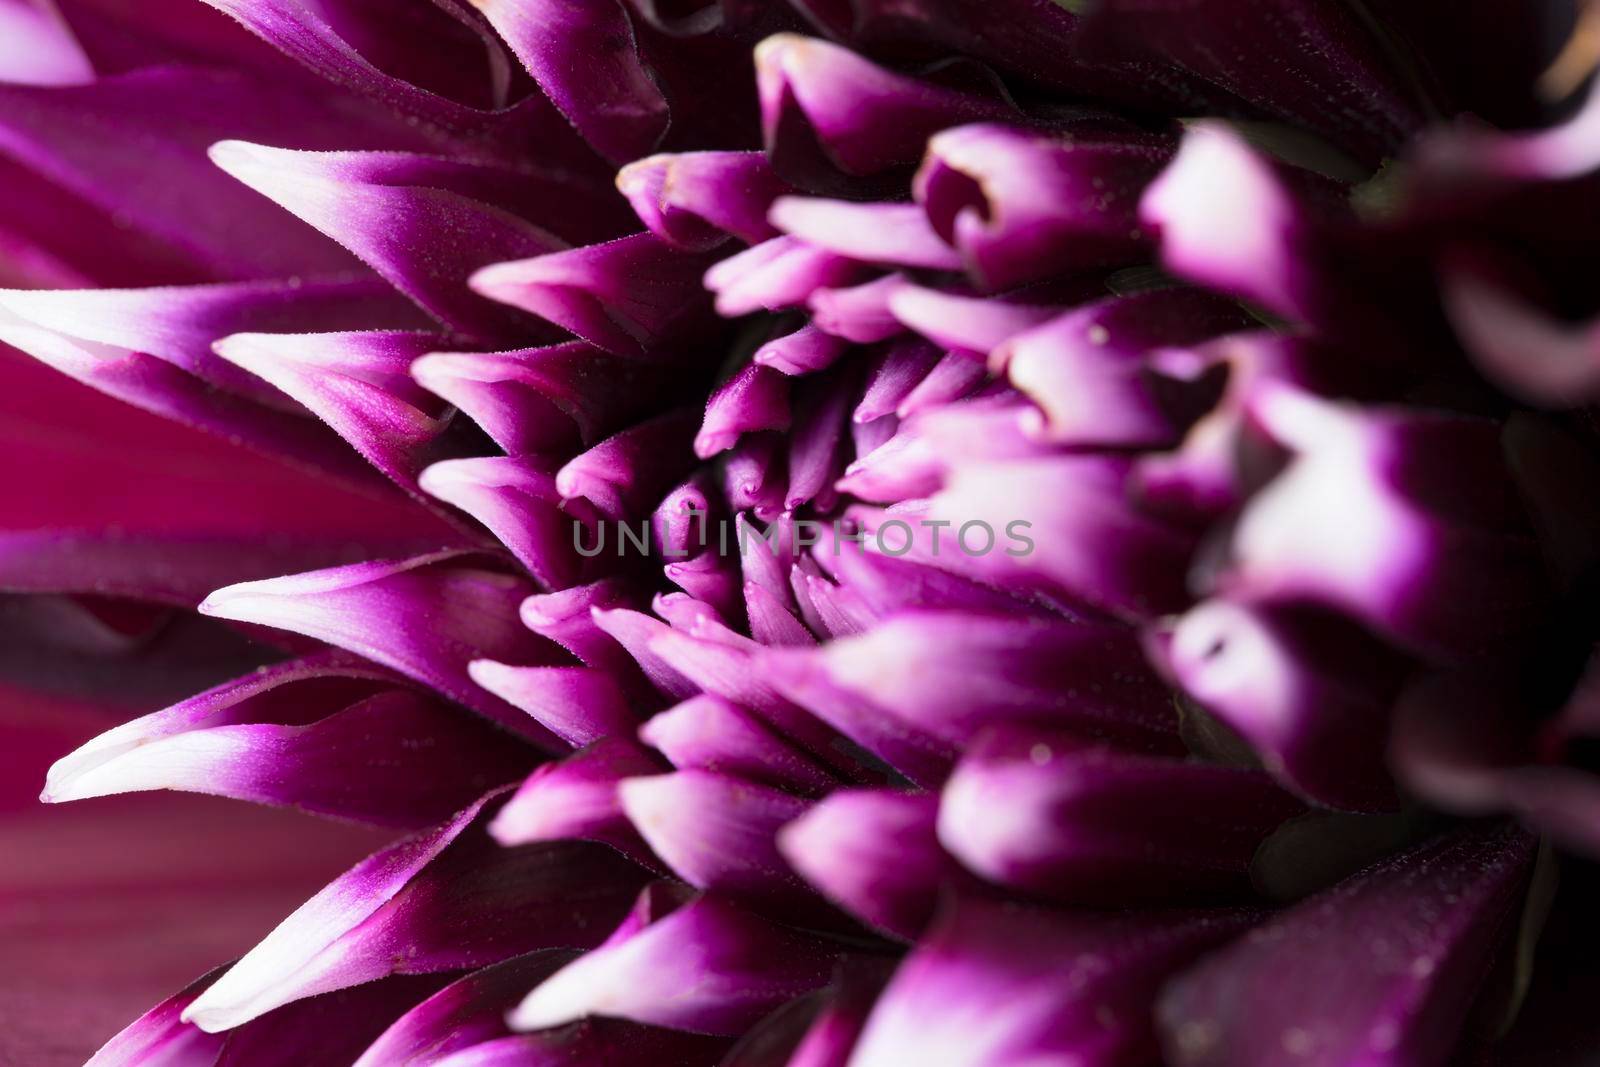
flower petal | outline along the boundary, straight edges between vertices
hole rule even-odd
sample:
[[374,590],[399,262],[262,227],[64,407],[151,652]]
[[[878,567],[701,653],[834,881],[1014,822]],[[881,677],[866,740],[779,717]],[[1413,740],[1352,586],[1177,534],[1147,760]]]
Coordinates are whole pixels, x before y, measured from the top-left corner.
[[[592,344],[620,356],[642,354],[659,341],[692,330],[706,319],[709,309],[698,280],[711,261],[707,256],[683,253],[647,232],[593,245],[524,258],[508,248],[505,255],[485,257],[491,264],[471,275],[471,290],[559,325]],[[526,256],[538,251],[529,247],[520,254]]]
[[699,1033],[738,1034],[779,1004],[826,985],[838,952],[821,941],[772,924],[708,894],[640,927],[623,933],[574,962],[535,989],[511,1015],[511,1025],[518,1030],[543,1029],[591,1016],[608,1016]]
[[279,805],[384,825],[418,828],[450,815],[491,787],[513,780],[526,770],[537,754],[473,717],[405,687],[386,671],[341,653],[322,654],[271,666],[105,732],[57,762],[49,771],[42,800],[53,803],[153,789],[191,791]]
[[457,186],[478,192],[474,166],[432,157],[395,152],[303,152],[226,139],[212,146],[209,156],[223,171],[343,245],[446,326],[472,336],[492,338],[526,334],[532,321],[470,291],[464,283],[479,266],[560,248],[560,239],[500,207],[452,189]]
[[832,901],[869,924],[908,941],[915,941],[932,917],[944,889],[975,883],[939,844],[935,829],[939,804],[937,796],[880,789],[836,790],[779,832],[779,849],[794,869]]
[[381,850],[345,873],[304,904],[184,1010],[183,1019],[211,1032],[237,1027],[283,1004],[394,974],[427,974],[495,963],[538,948],[591,947],[602,931],[624,915],[644,873],[604,846],[575,843],[503,849],[485,831],[502,791],[477,802],[446,823]]
[[849,1062],[856,1067],[900,1067],[908,1063],[958,1063],[966,1067],[1018,1067],[1030,1063],[1069,1062],[1094,1067],[1153,1061],[1156,1051],[1149,1016],[1159,985],[1169,972],[1239,932],[1252,917],[1238,912],[1059,912],[961,898],[952,905],[899,968],[871,1014]]
[[389,562],[372,562],[230,586],[212,593],[200,606],[202,614],[280,628],[318,638],[381,663],[430,686],[514,732],[542,744],[555,745],[554,739],[517,709],[482,689],[468,676],[468,661],[483,656],[518,663],[550,658],[551,650],[519,624],[518,606],[532,590],[526,580],[475,565],[469,553],[448,552]]
[[1019,730],[992,733],[966,752],[944,788],[939,809],[939,842],[972,871],[1007,888],[1079,905],[1120,906],[1133,902],[1190,903],[1248,891],[1250,861],[1263,841],[1282,824],[1305,810],[1261,771],[1118,752],[1064,735]]
[[1159,1015],[1169,1060],[1184,1067],[1214,1064],[1241,1067],[1283,1063],[1287,1055],[1308,1066],[1365,1062],[1376,1066],[1445,1063],[1459,1038],[1461,1022],[1519,908],[1534,854],[1535,839],[1511,827],[1466,827],[1380,863],[1268,921],[1259,931],[1210,957],[1175,981],[1163,995]]

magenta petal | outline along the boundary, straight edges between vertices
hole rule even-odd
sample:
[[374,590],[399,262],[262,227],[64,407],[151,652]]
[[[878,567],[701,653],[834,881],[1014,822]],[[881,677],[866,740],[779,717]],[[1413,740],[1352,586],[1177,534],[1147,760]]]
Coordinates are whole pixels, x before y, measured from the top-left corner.
[[489,825],[489,832],[499,843],[509,846],[572,839],[607,843],[632,856],[648,857],[625,813],[618,786],[628,779],[660,772],[659,761],[638,743],[624,736],[604,738],[561,760],[540,766],[515,792]]
[[779,828],[803,812],[812,802],[782,791],[727,775],[698,770],[635,778],[620,785],[622,810],[656,853],[683,879],[695,887],[756,899],[796,897],[797,879],[777,850],[774,838]]
[[785,377],[775,370],[760,364],[752,364],[738,372],[710,396],[701,427],[695,438],[695,454],[702,459],[707,459],[733,446],[742,434],[764,430],[787,430],[790,423],[789,389]]
[[214,1067],[227,1038],[227,1034],[206,1032],[184,1021],[181,1016],[191,1003],[223,973],[224,967],[210,972],[148,1011],[123,1029],[98,1050],[84,1067]]
[[948,522],[953,530],[972,522],[985,522],[996,532],[997,546],[986,554],[954,554],[947,548],[935,565],[957,567],[975,577],[1020,588],[1035,589],[1137,619],[1176,609],[1187,603],[1186,571],[1192,546],[1191,534],[1141,513],[1127,498],[1128,463],[1114,456],[1067,456],[1058,458],[957,462],[943,488],[931,498],[922,520]]
[[577,1064],[709,1064],[727,1047],[727,1040],[656,1027],[641,1026],[613,1019],[594,1018],[526,1035],[515,1035],[478,1044],[438,1061],[434,1067],[566,1067]]
[[1163,978],[1210,948],[1238,934],[1252,917],[1235,912],[1060,912],[964,899],[955,902],[900,966],[872,1012],[849,1063],[856,1067],[900,1067],[912,1063],[958,1062],[963,1067],[1021,1067],[1025,1064],[1070,1063],[1093,1067],[1154,1062],[1156,1053],[1150,1009]]
[[639,721],[629,706],[628,699],[611,673],[592,667],[517,667],[485,659],[469,663],[470,678],[495,695],[523,710],[553,734],[574,747],[584,747],[606,736],[631,734]]
[[1146,252],[1148,237],[1141,232],[1136,214],[1138,194],[1170,156],[1174,145],[1166,138],[1152,135],[1045,138],[1036,131],[997,125],[978,125],[943,131],[932,138],[915,184],[916,196],[940,236],[952,244],[975,279],[987,288],[1005,288],[1060,274],[1139,262]]
[[486,825],[503,791],[470,806],[449,822],[383,849],[346,872],[299,908],[183,1011],[185,1019],[209,1031],[232,1029],[284,1004],[394,974],[425,974],[488,965],[538,948],[589,947],[625,913],[644,874],[604,846],[575,843],[504,849],[488,836]]
[[1063,621],[1053,622],[956,612],[921,611],[894,616],[864,634],[835,640],[818,650],[780,654],[793,665],[781,676],[786,690],[797,691],[810,679],[822,680],[919,729],[926,730],[955,745],[967,744],[987,725],[1022,722],[1083,730],[1170,749],[1175,722],[1165,689],[1146,668],[1134,635],[1120,626]]
[[1283,166],[1252,149],[1238,132],[1217,121],[1207,121],[1190,127],[1173,162],[1145,192],[1138,212],[1144,225],[1159,236],[1161,262],[1168,270],[1214,289],[1254,302],[1281,316],[1319,322],[1320,278],[1317,257],[1303,255],[1311,226],[1306,207],[1288,181]]
[[299,332],[364,327],[421,325],[418,314],[378,279],[348,275],[318,280],[277,281],[130,289],[0,290],[0,309],[15,319],[4,332],[12,342],[28,352],[30,338],[45,344],[41,331],[63,343],[109,358],[113,349],[157,357],[213,385],[264,404],[293,411],[300,410],[255,374],[213,355],[213,344],[233,332],[293,330]]
[[563,164],[584,164],[593,156],[558,113],[538,94],[502,111],[510,87],[511,63],[500,40],[459,3],[440,3],[380,12],[349,0],[312,7],[298,0],[203,0],[228,15],[293,60],[339,88],[362,94],[382,107],[462,138],[483,150],[505,154],[504,145],[535,137]]
[[783,1002],[825,986],[838,952],[811,937],[774,925],[708,894],[636,929],[621,931],[602,947],[583,956],[537,987],[511,1015],[511,1026],[524,1030],[543,1029],[591,1016],[608,1016],[701,1033],[738,1034]]
[[[1176,621],[1169,635],[1161,632],[1152,639],[1153,658],[1187,693],[1256,748],[1268,770],[1288,788],[1319,804],[1360,811],[1392,810],[1399,801],[1384,762],[1390,711],[1408,665],[1393,651],[1344,619],[1255,607],[1219,599],[1206,601]],[[1363,663],[1361,672],[1349,671],[1349,663]]]
[[449,422],[440,404],[415,384],[409,374],[410,365],[419,355],[436,347],[440,339],[434,334],[393,331],[322,334],[232,334],[213,345],[219,357],[271,383],[312,411],[379,470],[405,487],[413,485],[428,448],[441,436]]
[[1565,408],[1577,405],[1600,392],[1600,321],[1569,324],[1485,275],[1467,261],[1446,264],[1441,281],[1445,303],[1459,338],[1484,372],[1507,391],[1542,407]]
[[240,74],[185,67],[166,67],[100,79],[87,85],[55,87],[0,86],[0,144],[21,162],[133,227],[168,244],[215,277],[236,279],[328,273],[350,268],[350,255],[309,228],[297,224],[214,167],[206,155],[209,145],[228,137],[255,139],[308,149],[330,148],[358,138],[376,147],[403,146],[416,140],[398,125],[380,125],[354,111],[330,106],[330,101],[262,83]]
[[658,155],[629,164],[619,172],[616,182],[648,229],[668,243],[688,251],[705,251],[723,242],[730,233],[753,246],[778,235],[766,218],[772,201],[791,188],[774,174],[764,155],[758,152],[694,152]]
[[[688,473],[694,459],[689,447],[697,420],[694,411],[684,409],[657,416],[610,437],[570,460],[556,473],[556,486],[564,500],[582,499],[607,519],[625,521],[647,515],[667,492]],[[620,540],[622,531],[612,528],[613,537]],[[620,554],[622,546],[619,540],[612,550]]]
[[863,204],[847,201],[788,196],[776,200],[769,214],[770,222],[779,229],[811,245],[859,261],[896,266],[934,270],[959,270],[962,266],[961,256],[937,234],[920,207],[908,204]]
[[949,292],[903,282],[888,296],[888,309],[902,325],[946,349],[958,349],[984,356],[1007,339],[1057,316],[1065,309],[1044,302],[1050,294],[1025,291],[1004,298]]
[[[1312,600],[1335,606],[1411,650],[1442,658],[1471,657],[1516,636],[1530,625],[1546,595],[1546,578],[1519,494],[1511,482],[1497,421],[1440,412],[1342,406],[1286,384],[1267,383],[1255,391],[1249,411],[1254,423],[1294,454],[1287,467],[1248,503],[1235,528],[1225,587],[1239,595]],[[1481,610],[1463,613],[1450,607],[1469,595]]]
[[563,510],[552,461],[534,456],[489,456],[450,460],[434,464],[422,471],[417,484],[427,494],[462,509],[485,525],[543,587],[558,588],[572,584],[582,572],[582,560],[577,554],[575,529],[581,525],[578,517]]
[[1136,901],[1181,903],[1248,891],[1250,859],[1270,833],[1306,809],[1261,771],[1119,752],[1069,737],[1018,730],[991,734],[966,752],[944,788],[939,809],[939,841],[968,868],[999,885],[1071,904],[1119,907]]
[[521,626],[517,607],[533,589],[525,579],[483,568],[457,551],[392,562],[373,562],[230,586],[212,593],[199,608],[203,614],[283,629],[324,640],[389,666],[424,683],[517,733],[548,745],[554,741],[525,714],[483,689],[468,677],[468,660],[482,656],[519,663],[549,658],[551,648]]
[[1185,398],[1182,384],[1162,378],[1147,365],[1151,349],[1189,346],[1227,332],[1244,328],[1250,321],[1233,302],[1195,289],[1166,289],[1108,299],[1076,309],[1011,338],[991,353],[991,365],[1005,372],[1010,382],[1040,406],[1040,416],[1028,427],[1042,438],[1061,445],[1112,448],[1169,447],[1213,398],[1202,384],[1196,384],[1193,398]]
[[823,793],[839,784],[835,775],[771,730],[747,710],[719,697],[701,694],[655,715],[639,729],[640,738],[662,752],[679,770],[703,770],[798,791],[805,794]]
[[856,285],[836,288],[826,287],[814,289],[807,301],[814,325],[829,333],[858,344],[868,344],[887,339],[903,331],[903,327],[893,312],[889,301],[906,280],[897,273]]
[[1514,828],[1477,826],[1460,829],[1374,866],[1269,921],[1258,932],[1213,955],[1175,981],[1164,994],[1159,1015],[1169,1058],[1183,1067],[1264,1067],[1284,1063],[1286,1054],[1309,1067],[1332,1067],[1356,1062],[1381,1067],[1445,1064],[1459,1038],[1462,1019],[1485,980],[1496,951],[1514,928],[1534,854],[1536,839]]
[[621,360],[581,341],[544,347],[501,352],[435,352],[423,356],[412,365],[412,374],[423,387],[447,401],[473,419],[509,455],[563,450],[577,440],[589,444],[626,425],[627,419],[650,409],[644,400],[660,382],[659,370],[635,360]]
[[489,258],[492,264],[474,273],[469,283],[475,292],[526,311],[566,329],[594,345],[618,355],[635,355],[706,317],[708,303],[701,291],[700,277],[711,261],[707,256],[682,253],[648,232],[603,243],[519,259],[515,253]]
[[211,147],[211,158],[222,170],[345,246],[446,326],[466,334],[491,338],[525,332],[530,321],[470,291],[464,284],[477,267],[532,255],[561,246],[560,239],[505,210],[451,189],[452,183],[472,187],[458,172],[473,176],[472,166],[429,157],[390,152],[300,152],[227,139]]
[[708,269],[703,278],[704,286],[716,294],[715,309],[723,317],[737,317],[760,309],[779,310],[805,304],[813,292],[821,288],[852,283],[870,272],[863,265],[784,234],[721,261]]
[[939,806],[938,796],[883,790],[837,790],[781,831],[778,841],[783,855],[807,881],[845,910],[873,926],[913,942],[927,926],[945,889],[974,882],[939,844],[935,829]]
[[787,375],[805,375],[825,369],[840,359],[850,347],[845,340],[827,333],[809,323],[795,332],[775,338],[758,349],[753,358],[755,363],[773,368]]
[[871,175],[918,160],[928,135],[953,124],[1011,117],[1015,112],[1005,101],[948,89],[886,70],[841,47],[810,38],[784,34],[767,39],[756,50],[757,82],[768,154],[780,174],[807,184],[834,167],[848,175]]
[[484,968],[451,983],[404,1014],[367,1047],[353,1067],[432,1067],[456,1051],[510,1035],[503,1016],[529,989],[575,957],[571,951],[552,949],[537,951]]
[[42,800],[60,802],[153,789],[203,792],[380,824],[407,827],[424,826],[452,814],[493,786],[515,779],[531,765],[537,754],[468,714],[408,688],[399,688],[390,673],[342,653],[328,653],[269,667],[103,733],[55,763],[47,777]]
[[872,1008],[889,976],[889,967],[865,961],[862,965],[841,967],[839,976],[829,990],[811,1025],[792,1053],[786,1067],[846,1067]]
[[622,163],[648,153],[665,134],[669,119],[667,102],[641,55],[626,7],[616,0],[575,5],[554,0],[511,2],[507,0],[476,0],[476,4],[516,53],[543,90],[596,149],[613,162]]

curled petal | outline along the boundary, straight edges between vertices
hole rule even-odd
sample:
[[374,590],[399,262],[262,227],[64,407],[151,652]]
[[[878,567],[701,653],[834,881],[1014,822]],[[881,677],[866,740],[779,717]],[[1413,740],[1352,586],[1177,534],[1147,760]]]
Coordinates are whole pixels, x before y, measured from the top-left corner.
[[638,721],[623,690],[610,672],[592,667],[519,667],[486,660],[473,660],[468,667],[471,679],[502,699],[523,710],[562,741],[580,748],[607,736],[625,735],[636,729]]
[[1144,134],[1125,138],[1049,137],[1017,127],[978,125],[943,131],[933,137],[913,188],[934,229],[955,248],[974,279],[987,288],[1006,288],[1058,274],[1124,265],[1143,259],[1149,243],[1136,218],[1137,196],[1169,158],[1173,147],[1166,138]]
[[662,752],[679,770],[703,770],[809,794],[825,792],[839,784],[836,776],[781,737],[742,707],[716,696],[699,695],[655,715],[639,729],[640,738]]
[[183,1019],[211,1032],[237,1027],[276,1007],[317,994],[358,985],[391,974],[426,974],[487,965],[539,948],[589,947],[625,913],[643,875],[609,848],[582,843],[502,848],[490,838],[485,827],[503,792],[476,802],[447,823],[381,850],[349,870],[299,908],[183,1011]]
[[618,359],[581,341],[545,347],[490,353],[431,352],[415,362],[410,370],[419,384],[475,420],[498,446],[511,455],[563,451],[578,442],[594,443],[646,409],[640,400],[660,385],[657,369],[635,360]]
[[868,344],[887,339],[902,331],[903,327],[890,308],[890,301],[905,279],[896,273],[864,283],[845,287],[821,287],[812,292],[807,301],[814,325],[830,333],[858,344]]
[[475,566],[470,555],[448,552],[391,562],[373,562],[230,586],[213,593],[200,605],[201,614],[279,628],[317,638],[379,662],[428,685],[516,733],[549,745],[554,740],[524,713],[489,693],[468,677],[468,659],[483,655],[516,663],[549,658],[549,647],[521,627],[517,606],[533,590],[525,579]]
[[544,91],[599,153],[618,164],[647,154],[665,134],[669,120],[668,105],[642,57],[626,7],[616,0],[578,5],[545,0],[526,3],[503,0],[473,0],[514,51]]
[[959,255],[932,227],[925,212],[913,204],[862,204],[853,202],[789,196],[776,200],[768,216],[775,227],[814,246],[858,261],[931,270],[959,270],[963,264]]
[[[1222,583],[1250,595],[1309,598],[1333,604],[1420,654],[1445,657],[1468,656],[1524,632],[1546,594],[1544,570],[1502,452],[1500,427],[1491,420],[1432,413],[1361,409],[1329,403],[1288,385],[1273,384],[1257,390],[1250,408],[1251,418],[1295,454],[1286,469],[1250,501],[1233,532],[1234,561]],[[1483,609],[1465,614],[1450,608],[1468,596]]]
[[1319,277],[1315,274],[1314,259],[1302,254],[1310,226],[1307,210],[1285,178],[1281,168],[1250,148],[1241,135],[1218,122],[1203,122],[1190,127],[1173,162],[1145,192],[1138,212],[1144,225],[1159,235],[1161,261],[1169,270],[1207,286],[1255,302],[1282,316],[1318,322]]
[[1157,447],[1174,444],[1182,430],[1208,407],[1214,396],[1203,379],[1186,392],[1181,383],[1158,376],[1148,365],[1147,356],[1155,347],[1191,345],[1247,324],[1244,314],[1231,302],[1197,290],[1170,289],[1116,297],[1069,312],[1038,327],[1011,338],[991,353],[991,363],[1041,408],[1039,418],[1028,427],[1040,437],[1059,444],[1101,447]]
[[608,1016],[699,1033],[738,1034],[782,1003],[826,985],[838,952],[820,941],[767,922],[709,894],[647,923],[619,930],[604,946],[581,957],[536,988],[511,1015],[511,1025],[518,1030],[538,1030],[592,1016]]
[[733,446],[742,434],[764,430],[787,430],[790,424],[789,389],[784,375],[764,365],[753,363],[737,373],[713,393],[707,403],[704,419],[694,442],[695,454],[702,459],[707,459]]
[[289,283],[272,281],[136,289],[0,290],[0,309],[11,319],[4,331],[9,341],[30,352],[33,331],[43,331],[59,342],[110,357],[112,349],[140,353],[163,360],[211,384],[269,406],[299,410],[257,375],[213,354],[213,344],[232,332],[292,330],[299,332],[327,329],[419,325],[415,311],[377,279],[342,276]]
[[882,69],[844,48],[818,40],[787,34],[768,38],[756,50],[757,81],[767,152],[779,173],[805,184],[834,168],[849,175],[867,176],[916,161],[929,135],[953,124],[1013,117],[1014,109],[1003,100],[949,89]]
[[709,309],[698,282],[710,259],[681,252],[647,232],[603,243],[518,260],[514,254],[495,257],[469,279],[473,291],[538,316],[615,355],[641,355],[659,340],[683,331],[705,317]]
[[1359,1062],[1380,1066],[1445,1063],[1460,1037],[1460,1026],[1520,906],[1534,855],[1535,839],[1515,828],[1474,826],[1457,830],[1374,866],[1268,921],[1258,932],[1214,954],[1176,980],[1163,995],[1159,1015],[1167,1056],[1182,1067],[1255,1067],[1282,1063],[1287,1053],[1298,1062],[1323,1067]]
[[627,779],[659,772],[658,761],[644,748],[625,736],[604,738],[562,760],[540,766],[509,799],[489,825],[489,834],[502,844],[510,846],[570,839],[596,841],[612,845],[626,854],[647,856],[624,811],[619,786]]
[[404,687],[386,671],[337,652],[268,667],[108,731],[56,762],[49,772],[42,800],[59,802],[152,789],[202,792],[387,825],[416,828],[450,815],[492,787],[519,776],[536,755],[474,717]]
[[378,469],[402,485],[413,485],[425,453],[449,425],[441,405],[415,384],[408,372],[413,359],[436,346],[439,338],[431,334],[390,330],[323,334],[231,334],[214,345],[217,356],[273,384],[313,412]]
[[900,1067],[908,1063],[953,1062],[968,1067],[1004,1067],[1029,1063],[1069,1062],[1094,1067],[1153,1061],[1157,1053],[1149,1017],[1151,1005],[1166,975],[1242,931],[1252,917],[1238,912],[1057,912],[962,898],[950,906],[898,969],[871,1014],[849,1062],[856,1067]]
[[1459,338],[1481,368],[1506,390],[1543,407],[1566,408],[1579,405],[1600,391],[1600,323],[1589,321],[1573,327],[1477,271],[1466,262],[1447,264],[1442,277],[1443,297]]
[[686,251],[707,251],[732,235],[754,246],[778,235],[766,218],[771,202],[791,189],[775,175],[764,155],[758,152],[696,152],[658,155],[629,164],[620,171],[616,182],[646,227],[664,241]]
[[1066,456],[1058,458],[957,462],[941,490],[932,497],[921,521],[948,523],[956,531],[970,523],[987,523],[998,539],[989,552],[952,554],[947,546],[942,560],[924,559],[937,565],[958,568],[975,577],[1027,589],[1035,589],[1137,619],[1182,607],[1188,600],[1184,579],[1192,546],[1191,534],[1143,514],[1129,502],[1126,487],[1129,464],[1115,457]]
[[810,883],[838,905],[869,924],[913,942],[930,921],[944,889],[973,882],[939,843],[935,828],[940,803],[936,795],[865,789],[835,791],[781,831],[777,842],[785,858]]
[[583,499],[604,517],[621,521],[648,513],[664,494],[687,474],[694,457],[688,446],[695,432],[696,414],[688,409],[664,414],[616,434],[572,459],[556,473],[556,486],[564,500]]
[[483,264],[528,256],[560,246],[561,240],[506,210],[451,189],[471,167],[450,161],[396,152],[303,152],[227,139],[212,146],[209,156],[222,170],[346,247],[446,326],[473,336],[494,337],[528,330],[530,321],[473,293],[463,282]]
[[[1342,619],[1256,607],[1217,599],[1201,604],[1151,640],[1153,658],[1187,693],[1251,744],[1269,771],[1288,788],[1319,804],[1359,811],[1390,810],[1399,802],[1383,760],[1391,708],[1406,666],[1389,648]],[[1364,664],[1360,673],[1350,672],[1350,663]]]
[[532,987],[576,956],[571,950],[549,949],[528,953],[476,971],[451,983],[405,1013],[368,1046],[353,1067],[432,1067],[457,1051],[510,1035],[503,1016]]
[[779,310],[805,304],[812,293],[818,289],[852,283],[868,273],[864,265],[783,234],[719,262],[704,273],[704,286],[716,294],[715,309],[723,317],[735,317],[762,309]]
[[999,885],[1075,904],[1118,906],[1137,900],[1180,902],[1242,892],[1249,888],[1248,868],[1257,849],[1276,828],[1305,809],[1261,771],[1125,753],[1077,741],[1069,736],[1016,731],[994,733],[967,752],[944,787],[939,808],[939,841],[970,869]]
[[986,725],[1017,722],[1080,728],[1170,749],[1175,725],[1164,689],[1144,665],[1139,645],[1130,632],[1117,625],[1033,620],[956,612],[914,611],[895,616],[863,634],[835,640],[818,649],[767,654],[784,690],[803,694],[808,682],[825,682],[904,722],[929,731],[957,746],[971,741]]
[[577,517],[564,511],[551,461],[529,456],[493,456],[443,461],[423,469],[417,485],[427,494],[462,509],[484,524],[542,585],[555,589],[573,584],[582,571],[582,562],[577,553],[575,527],[581,525]]
[[632,603],[632,594],[627,584],[617,579],[602,580],[549,593],[532,595],[522,603],[519,610],[521,621],[529,630],[558,644],[583,663],[608,675],[634,695],[634,684],[641,682],[626,651],[598,625],[594,612]]
[[778,852],[774,840],[778,828],[804,811],[811,802],[782,791],[723,774],[690,769],[666,775],[635,778],[620,785],[621,804],[629,819],[657,854],[684,880],[699,888],[759,899],[795,897],[796,878]]
[[753,360],[756,364],[771,367],[786,375],[805,375],[823,370],[835,363],[847,352],[849,345],[844,339],[825,332],[809,323],[794,332],[769,341],[756,351]]
[[499,38],[461,4],[435,4],[378,13],[358,3],[341,2],[313,7],[294,0],[203,0],[323,79],[372,99],[384,107],[460,136],[482,150],[505,153],[500,139],[514,144],[535,138],[552,157],[569,166],[591,164],[592,154],[558,112],[537,94],[506,109],[512,65]]

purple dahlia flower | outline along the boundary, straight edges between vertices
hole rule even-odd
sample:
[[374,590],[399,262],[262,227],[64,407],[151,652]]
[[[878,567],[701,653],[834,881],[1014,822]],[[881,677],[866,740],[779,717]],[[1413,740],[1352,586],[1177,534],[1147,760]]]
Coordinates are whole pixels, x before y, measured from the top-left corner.
[[[1551,0],[1384,4],[1317,0],[0,0],[0,337],[12,478],[0,544],[9,776],[89,812],[71,823],[6,793],[4,1058],[34,1067],[81,1062],[136,990],[168,997],[93,1052],[93,1067],[591,1067],[1438,1067],[1589,1062],[1596,927],[1583,905],[1600,853],[1600,505],[1599,107],[1593,10]],[[284,812],[128,793],[202,793]]]

